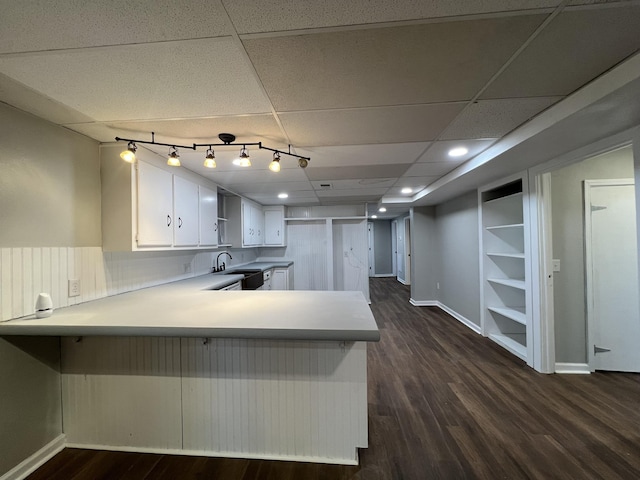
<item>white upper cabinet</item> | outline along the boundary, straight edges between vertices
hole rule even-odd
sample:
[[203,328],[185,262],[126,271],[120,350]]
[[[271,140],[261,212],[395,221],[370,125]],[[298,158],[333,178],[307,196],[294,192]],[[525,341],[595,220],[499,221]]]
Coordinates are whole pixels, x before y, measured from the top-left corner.
[[174,214],[174,246],[181,247],[194,246],[198,246],[199,240],[199,204],[198,185],[186,179],[173,175],[173,182],[174,188],[173,192]]
[[228,236],[233,246],[252,247],[258,247],[263,245],[264,233],[264,214],[261,206],[241,197],[229,197],[227,202],[229,219],[229,229]]
[[130,164],[121,160],[119,155],[124,147],[120,145],[101,147],[102,239],[103,251],[141,251],[212,248],[217,245],[218,231],[217,186],[206,179],[183,169],[167,167],[155,154],[143,149],[138,150],[136,163]]
[[203,186],[199,186],[199,220],[200,224],[199,229],[199,244],[202,246],[217,246],[218,242],[218,232],[219,228],[218,221],[218,200],[217,191]]
[[168,172],[150,164],[138,161],[137,167],[138,175],[138,207],[137,246],[142,247],[170,247],[173,243],[173,230],[174,226],[173,207],[172,175]]
[[284,206],[267,206],[263,208],[264,214],[264,246],[286,246],[286,242],[284,218]]

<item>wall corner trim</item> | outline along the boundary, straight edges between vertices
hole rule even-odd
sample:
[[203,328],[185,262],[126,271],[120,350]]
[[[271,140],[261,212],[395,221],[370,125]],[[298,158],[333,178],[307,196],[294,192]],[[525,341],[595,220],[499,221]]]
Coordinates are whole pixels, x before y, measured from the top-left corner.
[[440,302],[436,302],[438,307],[445,312],[478,334],[481,334],[481,327],[455,311]]
[[560,374],[590,374],[591,372],[588,364],[584,363],[563,363],[555,362],[555,373]]
[[53,440],[16,466],[0,477],[0,480],[20,480],[25,478],[45,463],[54,456],[65,448],[66,442],[66,436],[62,434]]
[[424,306],[429,307],[438,306],[438,302],[433,300],[429,300],[423,301],[415,300],[412,298],[410,298],[409,303],[414,306],[420,306],[418,307]]

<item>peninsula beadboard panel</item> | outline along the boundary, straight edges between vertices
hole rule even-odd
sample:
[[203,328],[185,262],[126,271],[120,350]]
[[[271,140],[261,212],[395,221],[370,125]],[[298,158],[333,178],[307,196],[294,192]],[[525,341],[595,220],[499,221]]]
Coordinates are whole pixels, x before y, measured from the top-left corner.
[[[33,314],[38,293],[50,293],[55,309],[125,292],[204,274],[211,270],[213,254],[209,252],[109,252],[103,253],[100,247],[43,247],[39,248],[0,248],[0,322]],[[68,279],[79,279],[81,283],[81,295],[76,297],[68,297]]]
[[71,338],[63,338],[62,372],[64,427],[69,444],[73,446],[233,457],[276,459],[351,464],[357,464],[357,448],[368,446],[366,366],[366,342],[327,342],[184,338],[87,337],[78,342]]

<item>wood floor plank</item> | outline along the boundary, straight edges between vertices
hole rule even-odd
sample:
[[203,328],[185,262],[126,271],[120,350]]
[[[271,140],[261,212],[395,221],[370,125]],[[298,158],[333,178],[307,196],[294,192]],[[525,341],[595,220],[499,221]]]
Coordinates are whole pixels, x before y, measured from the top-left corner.
[[414,307],[409,304],[410,289],[391,278],[375,278],[370,281],[371,307],[381,332],[381,341],[368,346],[369,448],[360,450],[360,463],[357,467],[270,461],[121,453],[66,449],[30,476],[28,480],[93,480],[97,478],[155,480],[177,479],[306,480],[543,479],[640,479],[640,374],[598,373],[590,375],[542,375],[527,367],[525,363],[489,340],[478,335],[436,307]]

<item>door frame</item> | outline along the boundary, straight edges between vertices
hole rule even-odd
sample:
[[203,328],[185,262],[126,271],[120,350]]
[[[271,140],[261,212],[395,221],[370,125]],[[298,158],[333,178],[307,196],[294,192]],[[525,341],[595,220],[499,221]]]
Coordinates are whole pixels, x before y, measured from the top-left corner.
[[[583,192],[584,218],[585,254],[585,280],[586,302],[587,330],[587,362],[591,372],[595,372],[595,354],[591,346],[595,344],[594,334],[596,323],[594,316],[593,264],[592,245],[591,237],[592,229],[592,225],[590,208],[591,204],[591,188],[601,186],[628,186],[630,185],[635,187],[634,179],[627,178],[625,179],[600,179],[584,180]],[[637,231],[636,233],[636,248],[638,244]]]
[[369,277],[376,277],[375,266],[375,257],[374,226],[374,222],[369,221],[367,224],[368,251],[369,271]]
[[404,250],[405,272],[405,285],[411,285],[411,242],[411,227],[410,216],[406,216],[404,220]]
[[[553,263],[550,175],[553,171],[589,158],[631,145],[633,150],[636,186],[640,185],[640,127],[635,127],[612,136],[584,146],[566,154],[529,168],[529,194],[528,205],[531,224],[530,233],[532,264],[532,290],[534,346],[535,351],[533,368],[542,373],[556,373],[553,289]],[[636,187],[636,213],[639,244],[640,246],[640,188]],[[562,369],[563,373],[590,373],[578,365],[575,370]],[[640,273],[640,253],[638,259]]]
[[393,220],[391,223],[391,239],[392,261],[392,272],[391,272],[393,276],[397,277],[397,220]]

